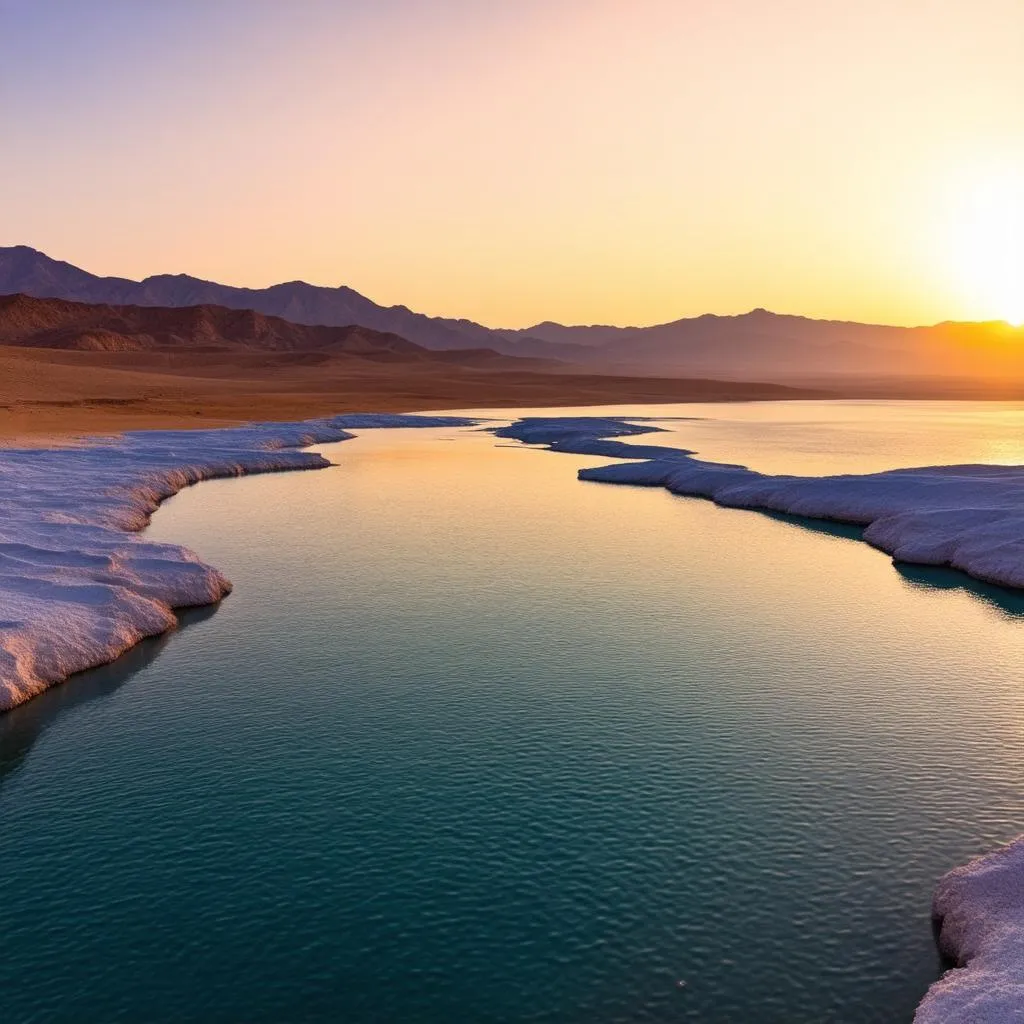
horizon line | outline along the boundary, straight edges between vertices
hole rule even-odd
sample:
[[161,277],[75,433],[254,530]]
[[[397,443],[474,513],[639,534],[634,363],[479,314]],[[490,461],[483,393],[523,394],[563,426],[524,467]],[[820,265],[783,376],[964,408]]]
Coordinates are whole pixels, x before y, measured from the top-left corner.
[[[465,316],[423,313],[402,303],[385,305],[349,284],[318,284],[297,278],[261,286],[230,284],[183,271],[153,273],[140,278],[109,274],[97,274],[67,260],[57,258],[27,243],[15,243],[11,245],[0,246],[0,250],[23,249],[101,280],[120,280],[139,285],[158,278],[187,278],[205,284],[245,291],[258,292],[291,285],[334,291],[350,291],[383,309],[399,309],[431,319],[448,320],[475,324],[491,331],[526,333],[537,327],[550,326],[571,330],[606,329],[620,331],[647,330],[702,318],[737,319],[763,313],[777,317],[787,317],[815,322],[908,330],[920,330],[948,326],[1004,326],[1010,330],[1024,332],[1024,323],[1017,324],[1003,318],[972,320],[943,319],[929,323],[896,324],[852,319],[845,317],[816,317],[801,313],[781,312],[762,306],[755,306],[743,312],[733,313],[705,312],[644,324],[585,323],[567,324],[557,320],[543,319],[521,327],[494,326]],[[13,292],[6,295],[24,294],[28,297],[43,298],[47,296],[31,296],[26,293]],[[194,303],[195,306],[221,304],[217,303]],[[130,306],[138,303],[123,303]]]

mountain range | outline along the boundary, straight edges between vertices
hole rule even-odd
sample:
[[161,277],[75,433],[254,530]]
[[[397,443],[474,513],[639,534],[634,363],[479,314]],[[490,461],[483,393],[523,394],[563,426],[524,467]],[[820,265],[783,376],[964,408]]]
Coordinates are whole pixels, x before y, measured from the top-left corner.
[[509,357],[486,348],[432,351],[393,333],[376,331],[356,324],[342,327],[304,325],[245,309],[241,310],[206,304],[182,307],[119,305],[34,297],[20,293],[0,297],[0,345],[34,348],[116,353],[188,351],[192,355],[199,353],[279,353],[302,357],[307,365],[335,357],[391,363],[435,363],[489,369],[530,369],[537,361]]
[[175,307],[212,305],[241,310],[250,310],[299,324],[315,326],[359,326],[400,336],[422,347],[435,350],[490,348],[510,355],[551,358],[574,354],[576,346],[567,347],[539,339],[535,347],[528,336],[509,340],[501,333],[470,321],[425,316],[403,306],[383,307],[348,287],[327,288],[296,281],[255,289],[227,286],[182,274],[152,276],[140,281],[94,275],[69,263],[56,260],[28,246],[0,247],[0,294],[20,293],[39,298],[58,298],[94,304]]
[[[25,246],[0,247],[0,292],[118,306],[209,307],[251,311],[298,325],[330,327],[359,327],[399,337],[431,351],[488,349],[505,355],[557,361],[587,372],[788,382],[827,381],[832,378],[1024,378],[1023,331],[1001,322],[945,323],[923,327],[904,327],[821,320],[757,310],[735,316],[704,315],[647,327],[568,326],[546,321],[525,329],[495,329],[469,320],[426,316],[402,306],[381,306],[347,286],[330,288],[294,281],[257,289],[227,286],[182,274],[150,276],[141,281],[98,276]],[[257,320],[244,321],[257,330]]]

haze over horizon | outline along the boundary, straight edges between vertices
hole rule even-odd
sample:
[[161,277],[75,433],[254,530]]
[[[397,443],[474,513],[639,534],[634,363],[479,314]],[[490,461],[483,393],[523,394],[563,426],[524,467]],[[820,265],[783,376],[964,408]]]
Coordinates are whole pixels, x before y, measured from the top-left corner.
[[[751,317],[760,314],[783,318],[814,319],[823,322],[848,323],[864,326],[905,326],[926,328],[958,323],[981,326],[1005,324],[1017,331],[1024,325],[1013,323],[1004,318],[996,317],[983,321],[954,321],[950,320],[930,323],[900,325],[892,324],[880,324],[874,325],[842,318],[809,317],[805,314],[782,310],[772,310],[762,306],[758,306],[725,314],[706,312],[645,324],[625,324],[617,325],[593,323],[566,324],[549,319],[536,321],[524,327],[504,328],[500,325],[484,325],[499,330],[527,330],[531,327],[550,325],[557,327],[612,328],[644,328],[667,326],[676,323],[708,317],[723,319]],[[252,291],[261,291],[243,284],[228,284],[198,277],[182,271],[172,270],[134,278],[110,275],[98,278],[98,280],[122,280],[135,284],[143,284],[149,281],[170,278],[187,278],[193,281],[200,281],[218,288],[243,288]],[[74,272],[83,271],[91,275],[88,267],[78,267],[68,261],[57,259],[25,243],[18,243],[11,247],[0,246],[0,265],[5,254],[18,250],[30,250],[47,263],[67,264]],[[348,288],[352,291],[358,291],[343,283],[319,285],[300,279],[272,282],[269,288],[296,285],[307,285],[314,288],[341,289]],[[152,305],[152,302],[140,303],[126,299],[114,303]],[[224,305],[223,301],[210,300],[204,303],[198,302],[193,304]],[[409,309],[405,303],[399,303],[387,308],[398,309]],[[11,291],[0,282],[0,292]],[[236,304],[227,308],[246,308]],[[72,297],[71,301],[79,302],[83,299]],[[26,294],[35,295],[36,291],[32,289]],[[418,310],[408,310],[414,314],[420,314]],[[372,301],[373,296],[361,296]],[[95,299],[86,302],[107,301]],[[56,293],[45,293],[56,297]],[[307,322],[300,319],[299,323]],[[169,304],[165,302],[157,305]]]
[[11,112],[4,127],[13,159],[0,164],[0,186],[9,197],[0,245],[26,244],[95,273],[132,278],[176,272],[249,288],[298,279],[329,286],[347,285],[377,301],[508,328],[546,321],[645,325],[706,313],[736,314],[760,307],[820,318],[899,324],[1024,318],[1024,64],[1024,8],[1015,0],[867,2],[854,8],[830,2],[736,0],[714,5],[666,0],[530,0],[482,5],[465,0],[381,0],[377,3],[183,0],[173,5],[140,5],[121,0],[1,0],[0,92]]

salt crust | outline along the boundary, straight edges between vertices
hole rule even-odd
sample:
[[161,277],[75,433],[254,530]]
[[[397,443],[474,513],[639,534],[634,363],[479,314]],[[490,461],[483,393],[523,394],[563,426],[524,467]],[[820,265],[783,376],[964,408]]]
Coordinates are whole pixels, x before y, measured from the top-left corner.
[[579,479],[612,483],[663,487],[676,494],[708,498],[723,506],[760,510],[861,525],[865,541],[903,562],[953,567],[983,581],[1024,589],[1024,467],[977,464],[900,469],[870,474],[815,477],[761,474],[743,466],[700,461],[687,449],[629,444],[612,438],[658,431],[656,426],[595,417],[553,419],[531,418],[497,429],[495,433],[559,451],[636,460],[580,470]]
[[252,473],[320,468],[330,464],[322,455],[297,450],[307,445],[351,439],[353,428],[467,426],[476,421],[458,418],[391,415],[347,415],[301,423],[267,423],[231,429],[137,432],[79,447],[0,451],[0,712],[9,710],[76,672],[109,662],[145,637],[171,629],[177,622],[172,609],[214,603],[231,591],[231,582],[184,547],[149,542],[137,535],[162,500],[201,480]]

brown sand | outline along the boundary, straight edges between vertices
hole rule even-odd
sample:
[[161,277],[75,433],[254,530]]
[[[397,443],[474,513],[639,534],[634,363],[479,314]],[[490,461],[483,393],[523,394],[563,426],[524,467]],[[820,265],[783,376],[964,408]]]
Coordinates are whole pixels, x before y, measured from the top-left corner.
[[48,443],[56,439],[134,429],[226,426],[254,420],[295,420],[348,412],[402,412],[461,408],[679,402],[827,397],[827,393],[772,385],[695,380],[621,377],[517,370],[493,370],[433,363],[391,364],[339,355],[309,363],[298,354],[178,349],[172,352],[102,352],[0,346],[0,438],[7,443]]

